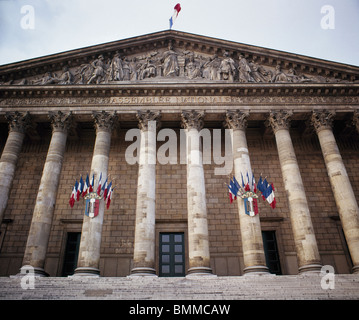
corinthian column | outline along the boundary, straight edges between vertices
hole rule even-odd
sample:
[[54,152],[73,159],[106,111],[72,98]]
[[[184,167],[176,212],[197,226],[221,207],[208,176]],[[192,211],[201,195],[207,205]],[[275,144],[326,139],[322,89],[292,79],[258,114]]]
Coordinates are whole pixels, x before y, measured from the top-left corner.
[[359,211],[357,202],[341,156],[332,130],[332,123],[335,113],[333,112],[324,111],[324,112],[312,112],[311,122],[316,130],[321,147],[329,178],[331,186],[339,213],[345,236],[353,263],[353,273],[359,273]]
[[22,114],[18,112],[12,113],[6,113],[5,116],[9,123],[9,134],[3,151],[0,160],[0,225],[3,219],[5,209],[7,205],[10,189],[12,185],[13,180],[18,159],[22,146],[25,135],[25,129],[29,126],[30,122],[30,118],[29,113]]
[[296,249],[299,268],[299,273],[310,272],[316,272],[321,270],[321,261],[310,213],[306,196],[299,168],[293,146],[289,131],[291,112],[280,111],[278,112],[270,112],[268,120],[275,134],[276,141],[281,168],[284,185],[288,201],[292,228],[293,232]]
[[183,111],[181,115],[182,117],[182,125],[185,129],[186,134],[187,156],[187,203],[188,217],[189,265],[188,274],[211,274],[210,261],[208,230],[205,184],[202,157],[202,149],[200,141],[200,131],[203,126],[203,112],[198,112],[194,111]]
[[139,121],[139,127],[141,131],[141,141],[139,155],[138,182],[137,189],[136,216],[134,254],[133,268],[130,273],[133,275],[155,275],[155,201],[156,179],[156,128],[159,127],[160,112],[153,112],[149,111],[143,112],[140,111],[136,114]]
[[66,143],[68,130],[71,124],[71,113],[65,114],[58,112],[50,112],[49,117],[51,121],[52,129],[52,136],[43,170],[34,210],[31,224],[26,246],[23,262],[23,266],[28,265],[33,266],[36,274],[42,276],[47,275],[44,269],[45,260],[50,232],[58,189]]
[[[259,215],[250,216],[245,213],[244,201],[241,197],[237,197],[241,236],[243,252],[244,266],[244,274],[252,273],[269,273],[268,269],[266,265]],[[243,113],[238,110],[236,111],[227,111],[226,115],[225,124],[227,128],[231,129],[234,167],[235,177],[241,177],[241,173],[245,176],[248,171],[249,176],[252,176],[252,172],[246,137],[245,131],[247,126],[247,121],[248,113]]]
[[[100,257],[100,252],[102,233],[102,229],[105,207],[105,202],[100,199],[99,211],[97,217],[90,217],[84,214],[77,267],[74,276],[98,276],[100,273],[99,267]],[[102,177],[107,177],[108,171],[109,156],[112,130],[116,124],[117,117],[115,113],[111,114],[104,111],[100,112],[93,112],[93,116],[96,130],[96,137],[92,160],[90,176],[95,175],[95,185],[97,185],[102,172]]]

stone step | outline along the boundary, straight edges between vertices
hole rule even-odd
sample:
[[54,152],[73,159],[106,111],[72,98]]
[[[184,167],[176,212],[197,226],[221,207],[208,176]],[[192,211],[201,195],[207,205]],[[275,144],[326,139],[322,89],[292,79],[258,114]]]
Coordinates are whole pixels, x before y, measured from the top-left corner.
[[[216,300],[223,299],[236,300],[261,299],[280,300],[293,299],[318,300],[337,299],[355,300],[359,299],[359,275],[335,275],[334,282],[334,289],[326,289],[321,287],[321,275],[299,276],[266,276],[218,277],[214,276],[175,278],[141,277],[125,277],[119,278],[97,277],[84,277],[50,278],[40,277],[35,277],[33,290],[30,282],[25,282],[26,278],[19,277],[0,277],[0,300],[33,299],[64,300],[87,299],[112,299],[135,300]],[[28,288],[23,290],[22,284]]]

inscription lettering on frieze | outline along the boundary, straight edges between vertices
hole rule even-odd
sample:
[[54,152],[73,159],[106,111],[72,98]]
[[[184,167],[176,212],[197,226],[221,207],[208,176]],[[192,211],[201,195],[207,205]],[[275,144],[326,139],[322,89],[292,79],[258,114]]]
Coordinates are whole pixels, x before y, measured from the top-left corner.
[[221,96],[179,96],[157,97],[140,97],[112,97],[110,100],[110,104],[125,105],[131,105],[152,104],[165,105],[176,104],[174,105],[183,104],[211,104],[234,103],[239,102],[239,97]]

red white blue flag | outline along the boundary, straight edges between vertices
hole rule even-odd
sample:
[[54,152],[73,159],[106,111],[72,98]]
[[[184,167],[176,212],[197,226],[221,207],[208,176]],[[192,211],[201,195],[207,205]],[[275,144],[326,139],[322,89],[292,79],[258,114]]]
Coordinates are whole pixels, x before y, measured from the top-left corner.
[[81,195],[83,191],[84,183],[82,176],[81,177],[78,185],[77,192],[77,201],[79,201],[80,195]]
[[[111,185],[111,189],[110,187],[109,190],[106,201],[106,208],[109,209],[113,193],[114,188]],[[112,182],[111,183],[112,185]]]
[[174,8],[174,12],[172,16],[169,20],[170,28],[171,29],[178,15],[181,10],[180,2],[179,4],[178,2]]
[[73,187],[73,188],[69,202],[71,208],[73,207],[75,202],[75,198],[77,194],[78,182],[76,181],[74,186]]
[[257,189],[261,191],[263,200],[266,200],[272,208],[273,209],[274,209],[276,205],[276,201],[274,193],[274,188],[273,184],[269,184],[265,178],[263,181],[261,175],[258,183],[257,188]]
[[102,173],[101,171],[99,180],[98,184],[97,193],[100,197],[101,193],[102,183]]

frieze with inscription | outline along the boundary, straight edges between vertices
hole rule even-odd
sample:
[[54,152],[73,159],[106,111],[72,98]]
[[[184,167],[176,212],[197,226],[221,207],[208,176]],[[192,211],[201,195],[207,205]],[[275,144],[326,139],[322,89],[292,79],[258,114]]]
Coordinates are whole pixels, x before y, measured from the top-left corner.
[[269,96],[265,95],[263,96],[162,96],[150,96],[102,97],[70,97],[62,98],[58,97],[30,98],[9,98],[0,100],[0,107],[23,106],[42,106],[46,107],[53,106],[71,106],[75,105],[100,106],[108,105],[117,106],[139,106],[143,105],[160,106],[186,106],[190,105],[194,106],[199,105],[225,106],[232,105],[256,105],[287,104],[304,104],[309,105],[313,104],[322,105],[336,105],[340,104],[351,105],[359,105],[359,96],[344,96],[340,97],[324,96]]

